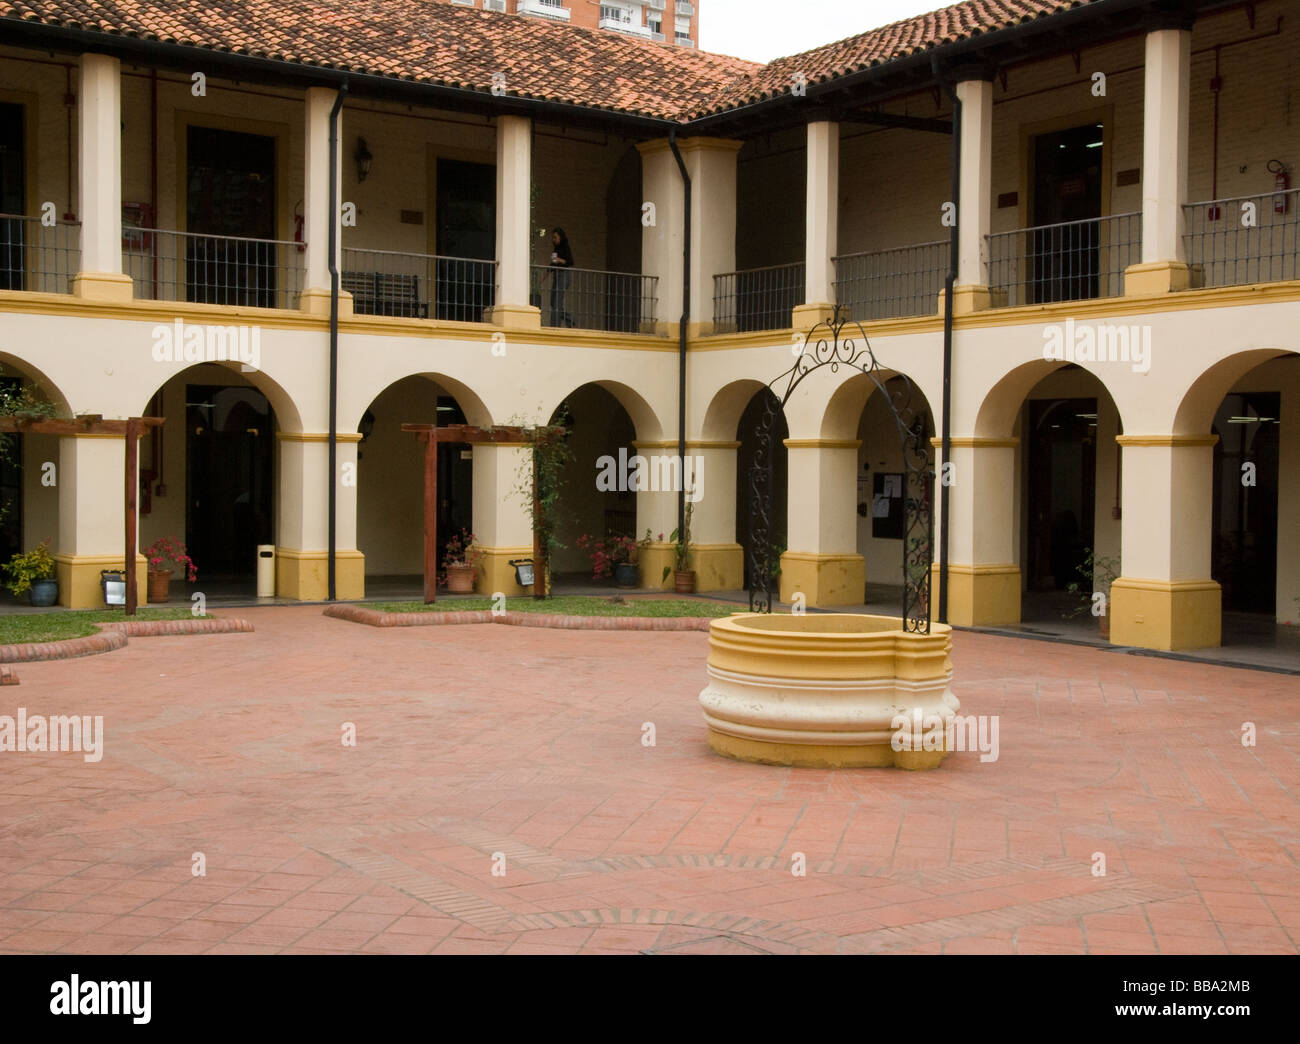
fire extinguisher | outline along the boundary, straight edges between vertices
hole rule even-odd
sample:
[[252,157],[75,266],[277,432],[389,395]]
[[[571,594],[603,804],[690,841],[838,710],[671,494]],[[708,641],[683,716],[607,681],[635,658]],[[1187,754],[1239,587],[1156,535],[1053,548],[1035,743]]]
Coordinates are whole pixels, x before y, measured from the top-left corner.
[[294,234],[293,238],[295,243],[299,244],[297,249],[299,253],[305,252],[304,233],[304,215],[298,212],[298,208],[304,202],[300,200],[295,206],[294,221]]
[[1275,192],[1280,193],[1274,197],[1273,206],[1274,213],[1280,215],[1286,214],[1289,210],[1290,199],[1287,194],[1290,189],[1289,169],[1282,161],[1276,159],[1268,161],[1267,170],[1275,176]]

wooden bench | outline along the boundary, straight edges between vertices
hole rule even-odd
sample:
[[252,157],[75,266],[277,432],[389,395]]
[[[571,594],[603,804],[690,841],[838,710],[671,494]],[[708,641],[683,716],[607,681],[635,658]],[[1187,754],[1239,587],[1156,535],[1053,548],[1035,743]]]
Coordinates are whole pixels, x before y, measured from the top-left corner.
[[343,272],[340,276],[340,289],[352,295],[354,314],[428,318],[428,304],[421,302],[419,292],[419,277],[414,275],[368,272]]

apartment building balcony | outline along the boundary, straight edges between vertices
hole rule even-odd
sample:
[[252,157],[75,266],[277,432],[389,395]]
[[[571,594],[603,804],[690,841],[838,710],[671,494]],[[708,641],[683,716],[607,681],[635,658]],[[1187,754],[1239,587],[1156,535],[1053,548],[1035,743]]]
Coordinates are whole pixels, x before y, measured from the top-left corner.
[[1125,269],[1141,261],[1142,214],[1134,212],[1019,229],[988,235],[989,284],[994,306],[1013,306],[1123,296]]
[[298,309],[304,279],[303,243],[288,241],[189,233],[170,230],[131,229],[122,257],[124,271],[134,281],[134,296],[143,299],[250,307]]
[[570,10],[562,5],[560,0],[518,0],[517,13],[523,15],[528,15],[566,21],[570,20]]
[[0,289],[52,293],[68,293],[80,265],[80,222],[61,220],[46,226],[39,217],[0,213]]
[[534,306],[541,309],[543,326],[626,333],[638,333],[652,330],[657,317],[657,277],[634,273],[538,265],[531,265],[531,299]]
[[745,332],[786,329],[790,327],[792,310],[804,300],[805,276],[805,262],[741,270],[714,275],[714,333]]
[[483,322],[495,299],[496,261],[382,250],[362,249],[343,247],[340,289],[352,295],[353,314],[473,322]]
[[834,258],[836,300],[851,318],[859,321],[932,315],[943,287],[948,264],[949,242],[944,239],[930,242],[882,250],[841,255]]

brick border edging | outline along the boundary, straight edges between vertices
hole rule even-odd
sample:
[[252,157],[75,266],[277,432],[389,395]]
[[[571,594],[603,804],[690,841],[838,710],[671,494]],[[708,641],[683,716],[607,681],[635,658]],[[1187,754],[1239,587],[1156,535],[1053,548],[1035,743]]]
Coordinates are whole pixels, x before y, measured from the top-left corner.
[[[99,634],[44,643],[23,643],[0,646],[0,665],[23,662],[35,662],[75,658],[109,652],[127,646],[129,637],[144,637],[223,633],[249,633],[255,630],[246,620],[235,618],[167,620],[139,620],[98,623]],[[0,670],[0,684],[16,684],[16,675]],[[4,680],[6,673],[14,677],[14,681]]]
[[502,624],[514,626],[583,630],[655,631],[707,631],[713,617],[593,617],[508,611],[495,615],[489,610],[465,611],[388,613],[353,605],[335,605],[324,609],[323,616],[375,627],[400,627],[475,624]]

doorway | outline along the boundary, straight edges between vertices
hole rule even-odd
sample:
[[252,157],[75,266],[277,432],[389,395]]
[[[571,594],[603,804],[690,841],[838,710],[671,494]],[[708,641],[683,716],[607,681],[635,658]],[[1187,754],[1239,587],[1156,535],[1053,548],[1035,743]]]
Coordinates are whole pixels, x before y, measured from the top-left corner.
[[1214,474],[1212,578],[1221,584],[1223,610],[1274,614],[1276,595],[1279,492],[1279,433],[1281,397],[1279,392],[1228,394],[1221,404],[1212,429],[1220,437],[1214,451]]
[[436,198],[435,251],[437,255],[433,298],[435,318],[462,321],[481,321],[485,310],[493,306],[494,299],[494,275],[491,265],[466,265],[464,259],[493,261],[496,249],[496,168],[490,164],[439,158],[436,169]]
[[250,579],[256,572],[256,545],[273,543],[273,445],[275,438],[275,418],[265,395],[250,386],[186,385],[187,446],[186,467],[186,545],[202,577],[213,579]]
[[25,290],[24,237],[24,222],[17,216],[25,214],[25,167],[24,108],[19,104],[0,103],[0,215],[14,215],[0,218],[0,289]]
[[278,247],[272,241],[276,231],[276,142],[273,137],[197,126],[187,127],[186,256],[186,294],[190,302],[267,307],[275,307],[278,281]]
[[1091,123],[1065,130],[1037,135],[1031,138],[1032,175],[1032,253],[1033,259],[1030,303],[1096,298],[1100,290],[1100,225],[1095,219],[1102,217],[1103,169],[1103,124]]
[[1078,571],[1094,541],[1095,525],[1096,434],[1097,400],[1093,398],[1029,400],[1030,425],[1028,503],[1030,524],[1028,546],[1029,587],[1036,590],[1061,590],[1084,579]]

